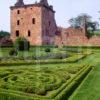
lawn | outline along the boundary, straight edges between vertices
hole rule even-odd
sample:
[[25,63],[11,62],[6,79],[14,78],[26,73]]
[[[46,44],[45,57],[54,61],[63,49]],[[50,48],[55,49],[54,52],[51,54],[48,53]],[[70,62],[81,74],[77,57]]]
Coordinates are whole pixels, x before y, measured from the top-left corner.
[[95,66],[93,70],[86,78],[79,87],[73,94],[70,98],[69,100],[99,100],[100,98],[100,49],[99,52],[96,53],[96,51],[94,55],[90,57],[90,60],[88,57],[88,63],[90,63],[92,59],[92,63],[94,63]]
[[98,30],[94,32],[95,35],[100,37],[100,30]]

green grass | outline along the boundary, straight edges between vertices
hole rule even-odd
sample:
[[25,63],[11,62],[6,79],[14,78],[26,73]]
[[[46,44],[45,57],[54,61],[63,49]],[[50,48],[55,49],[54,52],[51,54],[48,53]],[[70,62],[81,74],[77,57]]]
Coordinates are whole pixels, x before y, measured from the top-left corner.
[[[61,50],[57,48],[51,48],[51,52],[45,52],[46,47],[41,48],[43,47],[31,47],[29,51],[18,51],[18,53],[17,57],[27,57],[40,56],[45,56],[49,54],[57,54],[62,53],[63,54],[68,52]],[[8,57],[9,55],[9,51],[13,48],[11,47],[7,48],[0,48],[0,57]],[[50,48],[50,47],[49,46],[49,48]]]
[[[89,58],[87,60],[88,64],[89,63],[94,63],[95,67],[94,69],[88,76],[79,87],[70,98],[69,100],[99,100],[100,98],[100,93],[99,95],[100,91],[100,51],[96,53]],[[91,61],[92,59],[92,62]]]
[[100,37],[100,30],[98,30],[94,32],[95,35]]
[[[58,48],[52,47],[54,48],[49,47],[47,48],[51,48],[51,52],[45,52],[45,49],[48,47],[31,47],[29,51],[18,51],[18,53],[17,57],[27,57],[40,56],[46,56],[50,54],[61,54],[59,53],[63,54],[74,55],[72,54],[80,53],[84,52],[83,48],[83,47],[72,47],[74,48],[70,47],[62,48]],[[9,51],[13,48],[11,47],[7,48],[0,48],[0,57],[9,57]],[[84,51],[88,51],[91,49],[85,48],[84,49],[87,49]]]

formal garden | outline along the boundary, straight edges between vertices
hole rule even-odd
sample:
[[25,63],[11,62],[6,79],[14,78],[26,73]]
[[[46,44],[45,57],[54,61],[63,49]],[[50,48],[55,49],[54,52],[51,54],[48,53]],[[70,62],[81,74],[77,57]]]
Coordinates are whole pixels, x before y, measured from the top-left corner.
[[[25,48],[29,46],[29,43],[23,50],[22,46],[15,46],[18,48],[12,47],[1,47],[0,52],[0,99],[5,100],[65,100],[69,99],[74,100],[78,100],[78,91],[81,91],[76,89],[82,86],[81,85],[91,73],[93,73],[95,67],[97,62],[96,63],[97,55],[99,58],[99,47],[68,47],[48,46],[31,46],[29,49]],[[96,60],[94,62],[93,58],[94,59]],[[23,44],[22,41],[21,44]]]
[[5,100],[54,100],[66,100],[70,98],[72,98],[73,92],[79,87],[82,82],[94,68],[95,64],[90,62],[92,61],[88,59],[95,55],[95,53],[99,52],[99,47],[71,47],[45,46],[30,46],[29,42],[26,39],[22,38],[17,38],[13,46],[9,47],[1,47],[0,50],[0,99]]
[[13,0],[7,1],[3,0],[0,6],[1,11],[0,20],[1,18],[0,25],[0,100],[100,100],[100,16],[100,0],[91,1],[87,0],[88,1],[84,0],[80,2],[78,1],[65,0],[60,2],[59,0],[57,1],[39,0],[17,0]]

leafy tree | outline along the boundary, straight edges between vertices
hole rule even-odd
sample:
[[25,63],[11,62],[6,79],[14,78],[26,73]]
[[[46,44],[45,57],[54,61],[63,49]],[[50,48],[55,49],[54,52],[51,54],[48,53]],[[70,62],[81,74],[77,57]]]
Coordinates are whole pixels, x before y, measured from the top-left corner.
[[97,22],[93,22],[91,19],[92,17],[86,14],[82,14],[80,15],[75,18],[71,18],[69,21],[70,25],[75,28],[77,28],[81,27],[82,28],[83,27],[89,29],[91,28],[93,32],[94,31],[95,31],[98,24]]
[[92,36],[93,35],[95,34],[93,34],[96,29],[97,29],[98,23],[99,22],[92,21],[92,17],[86,14],[81,14],[75,18],[71,18],[69,21],[69,22],[71,26],[71,27],[78,28],[85,28],[85,30],[86,30],[88,34],[87,35],[88,38]]
[[87,25],[88,30],[92,31],[93,32],[96,30],[99,25],[98,22],[88,22]]
[[5,31],[0,31],[0,37],[3,37],[10,36],[10,33]]

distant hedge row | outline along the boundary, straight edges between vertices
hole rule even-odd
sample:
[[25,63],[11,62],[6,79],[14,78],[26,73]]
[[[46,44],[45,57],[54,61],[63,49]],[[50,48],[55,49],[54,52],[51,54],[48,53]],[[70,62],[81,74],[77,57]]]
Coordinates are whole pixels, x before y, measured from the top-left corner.
[[[28,59],[22,60],[21,59],[19,60],[14,59],[16,60],[7,60],[9,61],[5,60],[7,61],[2,61],[0,62],[0,66],[10,66],[14,65],[12,66],[21,65],[25,65],[38,64],[49,64],[62,63],[73,63],[78,61],[86,57],[87,55],[87,54],[80,54],[78,55],[76,54],[72,56],[64,59],[54,59],[40,60],[26,60]],[[91,54],[88,54],[88,56],[89,55]]]
[[81,49],[79,48],[86,49],[100,49],[100,46],[64,46],[64,48],[69,48],[76,49],[74,48],[79,49],[77,48]]

